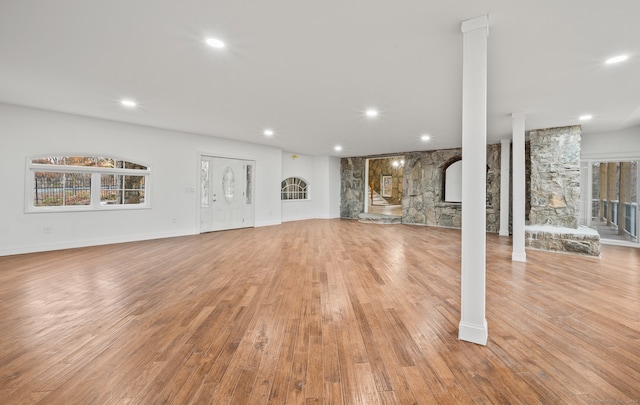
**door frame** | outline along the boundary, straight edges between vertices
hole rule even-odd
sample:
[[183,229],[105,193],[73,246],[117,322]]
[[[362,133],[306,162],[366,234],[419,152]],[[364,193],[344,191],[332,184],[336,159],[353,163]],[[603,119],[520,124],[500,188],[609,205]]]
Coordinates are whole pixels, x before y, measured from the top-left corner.
[[253,185],[254,194],[253,199],[253,215],[254,223],[253,227],[255,227],[255,204],[256,198],[255,194],[257,174],[257,158],[250,156],[245,156],[226,154],[215,152],[198,151],[195,167],[196,167],[195,177],[196,181],[196,186],[193,188],[186,188],[190,191],[195,191],[196,201],[196,224],[197,230],[196,234],[201,234],[201,190],[201,162],[203,157],[216,158],[231,159],[245,161],[250,161],[254,162]]
[[[581,209],[585,211],[587,226],[592,227],[592,220],[591,216],[592,208],[593,176],[593,163],[626,162],[636,161],[639,162],[638,169],[637,182],[636,186],[639,193],[640,191],[640,157],[631,157],[627,156],[621,157],[611,157],[599,158],[591,156],[587,158],[582,158],[580,165],[581,177],[583,168],[586,172],[588,180],[583,188],[581,181],[581,193],[585,194],[589,197],[581,196]],[[627,247],[640,248],[640,242],[619,241],[610,239],[601,239],[603,244],[622,246]],[[640,234],[640,220],[637,220],[636,227],[636,234]],[[638,212],[636,218],[640,218],[640,212]]]

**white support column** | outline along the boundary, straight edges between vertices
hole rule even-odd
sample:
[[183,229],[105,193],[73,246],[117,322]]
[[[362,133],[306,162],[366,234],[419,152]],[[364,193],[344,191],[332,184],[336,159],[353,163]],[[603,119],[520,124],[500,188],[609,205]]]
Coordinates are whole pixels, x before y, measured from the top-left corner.
[[525,115],[522,113],[512,113],[513,137],[513,230],[512,245],[513,243],[512,261],[526,262],[525,243],[525,202],[526,198],[525,187],[526,182],[525,169]]
[[509,139],[501,141],[501,177],[500,200],[500,225],[499,236],[509,236],[509,220],[510,208],[509,204],[510,200],[510,149],[511,143]]
[[483,345],[487,344],[488,330],[485,315],[486,293],[486,187],[487,87],[487,52],[488,16],[484,15],[470,20],[462,21],[461,28],[463,35],[463,98],[462,121],[462,227],[461,312],[461,320],[459,324],[459,339]]

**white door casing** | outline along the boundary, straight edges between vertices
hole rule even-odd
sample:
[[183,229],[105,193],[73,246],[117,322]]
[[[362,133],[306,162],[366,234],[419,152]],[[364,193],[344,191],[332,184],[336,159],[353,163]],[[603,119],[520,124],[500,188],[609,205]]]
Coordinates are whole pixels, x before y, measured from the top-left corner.
[[251,161],[207,156],[202,156],[200,164],[200,233],[206,232],[249,227],[254,226],[253,181],[255,163]]

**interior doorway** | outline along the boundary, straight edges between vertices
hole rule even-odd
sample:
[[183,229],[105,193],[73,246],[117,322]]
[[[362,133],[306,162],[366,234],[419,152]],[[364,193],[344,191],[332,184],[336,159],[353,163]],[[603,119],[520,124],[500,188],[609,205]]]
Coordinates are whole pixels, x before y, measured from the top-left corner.
[[366,176],[365,213],[398,216],[402,216],[403,176],[404,165],[405,161],[403,156],[393,156],[389,157],[371,158],[366,160]]
[[254,172],[255,162],[251,161],[202,155],[200,159],[200,233],[215,231],[248,227],[254,227]]
[[640,160],[627,160],[623,161],[590,161],[587,165],[583,165],[583,170],[588,169],[586,176],[589,180],[590,190],[586,193],[592,197],[586,202],[586,212],[590,213],[586,218],[590,227],[598,230],[603,243],[640,247],[639,237],[640,227],[640,216],[638,204],[638,195],[640,188]]

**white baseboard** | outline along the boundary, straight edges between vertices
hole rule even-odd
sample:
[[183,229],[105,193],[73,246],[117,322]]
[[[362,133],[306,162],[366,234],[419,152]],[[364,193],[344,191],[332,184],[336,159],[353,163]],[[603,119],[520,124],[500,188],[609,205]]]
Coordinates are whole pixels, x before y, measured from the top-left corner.
[[483,325],[470,324],[462,321],[459,324],[459,332],[458,339],[461,340],[486,346],[488,339],[488,330],[486,318]]
[[526,262],[526,253],[519,253],[513,252],[512,255],[512,261],[525,262]]
[[106,238],[90,239],[52,243],[14,247],[6,249],[0,249],[0,256],[4,256],[40,252],[67,249],[111,244],[132,242],[146,240],[158,239],[191,235],[196,234],[191,231],[181,230],[179,231],[163,232],[159,233],[149,234],[127,235],[123,236]]
[[271,221],[265,221],[257,222],[255,223],[255,227],[260,227],[277,225],[281,225],[282,221],[278,220],[275,220]]

